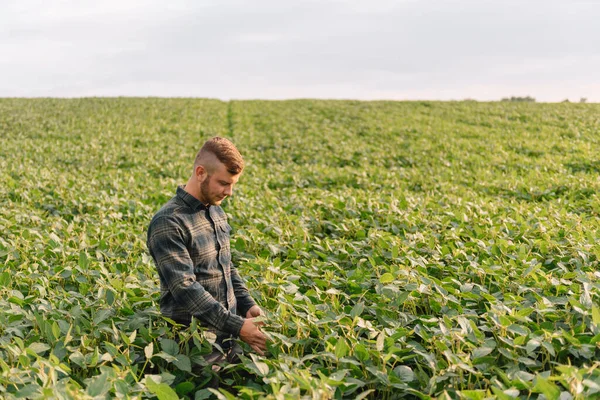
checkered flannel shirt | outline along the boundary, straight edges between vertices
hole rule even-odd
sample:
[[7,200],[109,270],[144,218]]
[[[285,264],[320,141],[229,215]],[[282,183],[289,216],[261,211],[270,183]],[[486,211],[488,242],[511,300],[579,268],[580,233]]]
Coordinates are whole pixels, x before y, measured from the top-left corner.
[[147,245],[159,273],[161,290],[160,305],[161,313],[177,322],[189,324],[192,316],[198,318],[201,323],[216,333],[218,339],[232,336],[239,336],[246,312],[255,304],[237,270],[231,263],[231,256],[229,236],[231,229],[224,211],[218,206],[206,206],[179,186],[174,197],[167,202],[152,219],[148,230]]

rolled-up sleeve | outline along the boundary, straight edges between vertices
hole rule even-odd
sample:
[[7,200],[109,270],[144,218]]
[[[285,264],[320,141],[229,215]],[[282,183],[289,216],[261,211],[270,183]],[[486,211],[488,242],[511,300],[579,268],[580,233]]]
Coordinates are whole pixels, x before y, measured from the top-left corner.
[[197,281],[194,271],[194,265],[187,249],[185,235],[177,221],[167,217],[160,217],[151,224],[148,237],[148,248],[155,262],[162,283],[166,285],[176,302],[187,309],[190,314],[206,324],[212,326],[221,331],[238,336],[245,319],[230,312],[220,303]]

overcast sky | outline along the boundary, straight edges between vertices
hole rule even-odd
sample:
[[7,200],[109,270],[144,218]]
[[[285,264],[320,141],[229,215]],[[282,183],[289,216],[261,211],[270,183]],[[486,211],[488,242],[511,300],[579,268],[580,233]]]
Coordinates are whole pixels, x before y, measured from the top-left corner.
[[213,97],[226,100],[255,98],[452,99],[496,100],[508,96],[533,96],[539,101],[579,100],[582,96],[600,103],[600,0],[494,0],[430,0],[208,1],[136,1],[130,0],[66,1],[0,0],[0,97],[159,96]]

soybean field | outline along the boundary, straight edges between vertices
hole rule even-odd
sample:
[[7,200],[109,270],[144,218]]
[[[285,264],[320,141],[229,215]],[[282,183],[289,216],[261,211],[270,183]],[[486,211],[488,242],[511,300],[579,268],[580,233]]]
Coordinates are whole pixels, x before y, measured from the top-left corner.
[[[600,104],[572,104],[292,100],[288,101],[224,101],[205,99],[129,98],[88,98],[80,99],[0,99],[0,398],[121,399],[298,399],[600,399],[600,177]],[[212,350],[202,327],[175,327],[159,313],[159,278],[146,247],[146,230],[153,215],[191,175],[194,156],[203,142],[214,135],[230,138],[243,154],[247,166],[231,198],[222,203],[233,229],[231,243],[234,263],[266,315],[265,331],[271,339],[266,357],[247,351],[241,364],[224,367],[216,389],[212,372],[202,357]]]

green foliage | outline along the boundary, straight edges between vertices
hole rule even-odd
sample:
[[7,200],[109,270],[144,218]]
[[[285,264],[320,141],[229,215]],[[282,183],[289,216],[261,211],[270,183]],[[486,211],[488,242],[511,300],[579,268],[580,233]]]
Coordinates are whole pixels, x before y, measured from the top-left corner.
[[[0,99],[0,398],[274,398],[350,398],[545,399],[594,398],[600,393],[599,217],[599,107],[591,104],[376,102],[302,100],[282,102],[185,99]],[[204,140],[215,135],[232,138],[248,162],[233,197],[223,204],[233,227],[232,256],[252,293],[267,313],[265,330],[272,339],[266,358],[248,352],[239,366],[225,367],[217,390],[209,386],[214,374],[201,356],[212,351],[202,329],[176,327],[160,315],[158,278],[144,243],[148,220],[187,178],[196,151]]]

